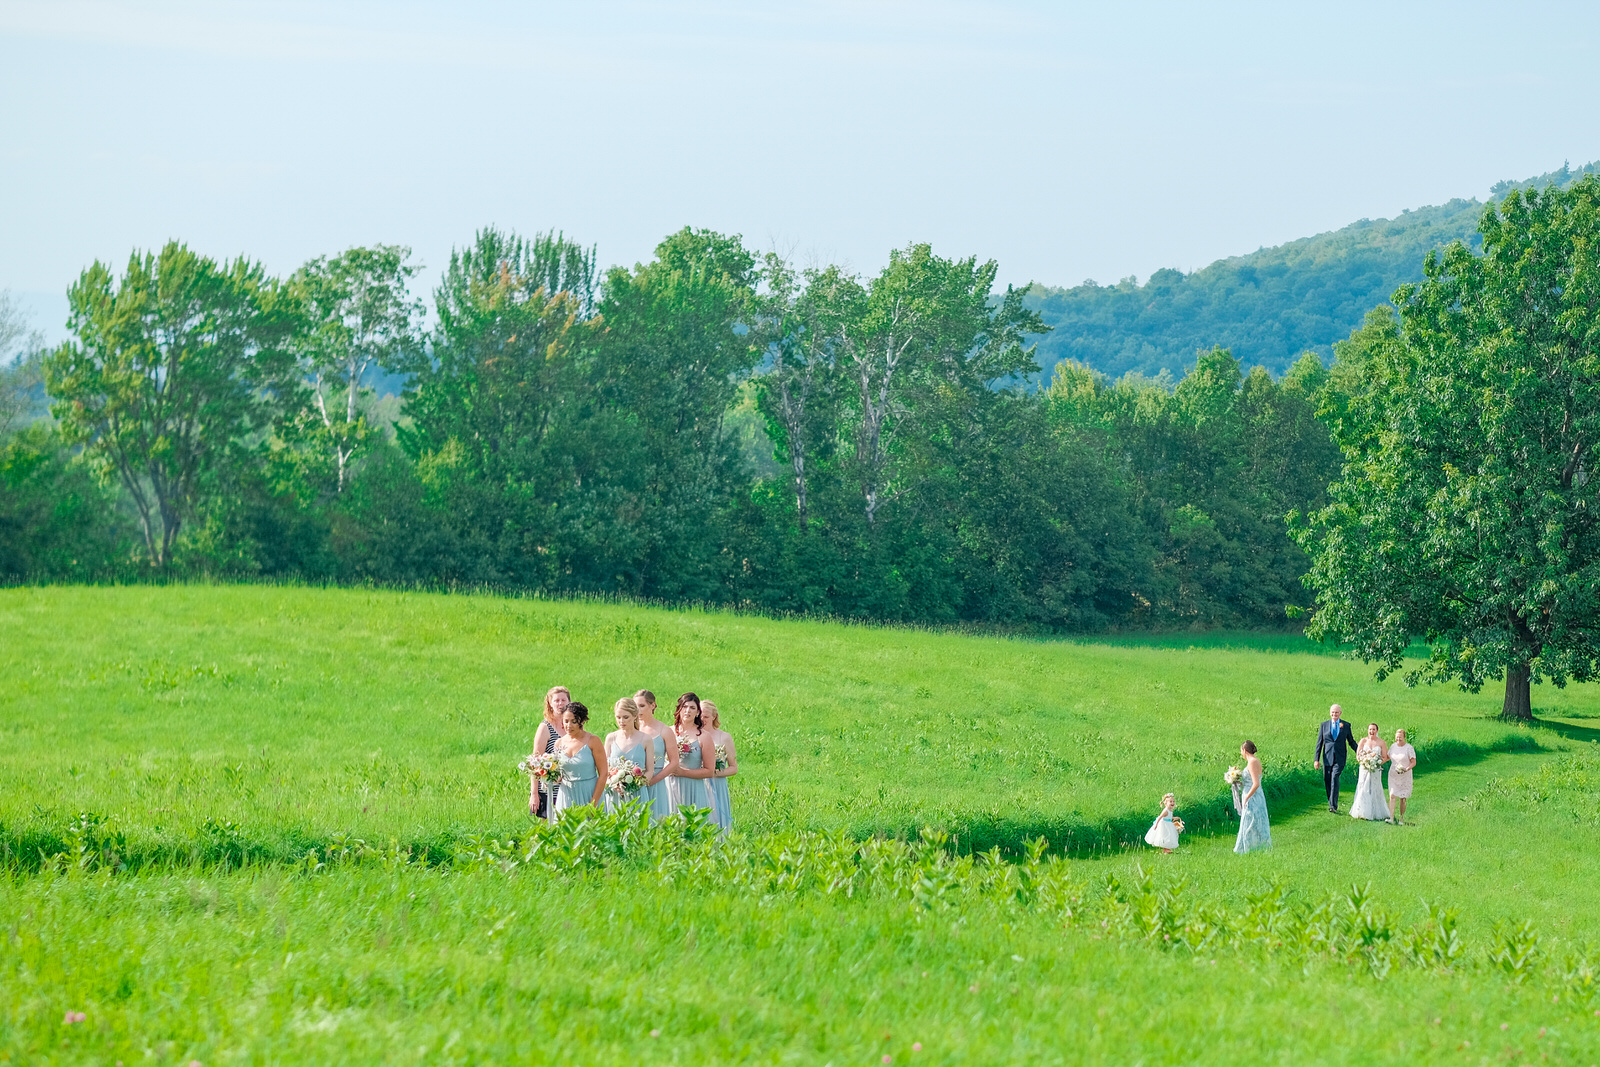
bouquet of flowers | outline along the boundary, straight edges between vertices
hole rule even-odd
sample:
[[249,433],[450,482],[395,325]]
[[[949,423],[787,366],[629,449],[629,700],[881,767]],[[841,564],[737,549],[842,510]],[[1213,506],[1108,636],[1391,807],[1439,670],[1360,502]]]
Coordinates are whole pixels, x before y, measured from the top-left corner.
[[1235,786],[1239,785],[1243,777],[1243,772],[1239,767],[1233,766],[1229,766],[1225,772],[1224,777],[1225,783],[1231,786]]
[[685,737],[679,736],[678,745],[680,752],[680,759],[686,757],[690,754],[695,743]]
[[729,764],[728,754],[725,747],[718,743],[715,747],[715,752],[714,769],[719,771],[728,769]]
[[529,774],[540,783],[553,788],[559,784],[563,777],[566,761],[554,752],[531,754],[524,758],[518,765],[519,770]]
[[628,798],[636,794],[648,784],[649,776],[642,767],[630,760],[619,757],[613,763],[607,778],[607,789],[622,798]]
[[1369,750],[1358,755],[1358,762],[1361,767],[1371,773],[1376,773],[1380,770],[1382,761],[1381,753],[1374,750]]

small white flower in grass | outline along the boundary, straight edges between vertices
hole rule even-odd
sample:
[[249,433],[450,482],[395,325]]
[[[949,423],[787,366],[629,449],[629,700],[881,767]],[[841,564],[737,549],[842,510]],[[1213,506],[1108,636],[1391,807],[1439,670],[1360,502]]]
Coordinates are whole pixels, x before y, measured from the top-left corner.
[[653,1038],[658,1038],[661,1033],[660,1029],[652,1029],[650,1032],[650,1036]]
[[919,1042],[914,1042],[912,1046],[913,1051],[917,1051],[918,1052],[922,1050],[922,1044]]
[[1011,957],[1013,961],[1020,963],[1024,962],[1024,958],[1019,955],[1013,954]]

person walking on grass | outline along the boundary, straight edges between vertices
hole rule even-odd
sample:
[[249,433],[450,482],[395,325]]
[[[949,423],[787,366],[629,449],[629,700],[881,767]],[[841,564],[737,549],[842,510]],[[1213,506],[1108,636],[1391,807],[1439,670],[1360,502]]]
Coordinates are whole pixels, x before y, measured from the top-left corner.
[[[570,690],[565,686],[557,685],[548,690],[544,702],[543,718],[536,732],[532,752],[547,755],[554,751],[557,741],[564,731],[562,715],[571,700]],[[530,812],[537,818],[543,820],[549,817],[549,796],[545,787],[534,778],[530,798]]]
[[609,772],[605,752],[600,738],[585,729],[589,714],[584,704],[573,702],[563,712],[565,735],[556,745],[556,751],[566,762],[562,779],[558,786],[554,806],[557,816],[574,807],[599,804]]
[[1337,814],[1340,792],[1340,781],[1347,761],[1347,752],[1357,749],[1350,725],[1342,720],[1342,710],[1340,705],[1334,704],[1330,707],[1329,719],[1319,725],[1314,767],[1323,771],[1330,812]]
[[[614,704],[614,717],[618,729],[607,736],[604,744],[608,766],[614,766],[626,759],[643,769],[648,776],[653,774],[654,764],[650,737],[640,729],[640,712],[633,697],[623,697]],[[621,812],[628,801],[614,791],[608,789],[605,794],[605,807],[608,812]],[[646,787],[633,799],[644,801],[648,800]]]
[[1240,803],[1241,818],[1234,853],[1242,854],[1271,847],[1270,823],[1262,789],[1263,775],[1262,763],[1257,754],[1257,748],[1253,741],[1245,740],[1241,746],[1240,751],[1245,763],[1243,770],[1246,790]]
[[1405,729],[1398,729],[1395,734],[1394,744],[1388,750],[1390,762],[1389,785],[1392,812],[1391,821],[1399,825],[1404,825],[1403,819],[1412,790],[1413,782],[1413,771],[1417,762],[1416,750],[1408,743]]
[[1351,805],[1350,814],[1353,818],[1375,821],[1392,821],[1392,815],[1384,796],[1381,764],[1390,758],[1387,747],[1381,740],[1377,723],[1370,723],[1366,735],[1358,745],[1358,759],[1361,763],[1355,798]]
[[1155,821],[1147,832],[1144,839],[1150,846],[1161,848],[1164,853],[1172,853],[1179,845],[1179,836],[1183,828],[1183,821],[1174,815],[1176,801],[1174,793],[1168,793],[1163,796],[1161,809]]
[[702,714],[708,726],[709,742],[713,747],[714,757],[711,776],[707,781],[713,820],[725,834],[732,827],[731,801],[727,779],[739,773],[736,749],[732,735],[721,727],[720,715],[714,702],[704,699],[701,703]]
[[656,698],[650,690],[640,689],[633,696],[640,713],[640,730],[650,737],[654,762],[651,780],[642,797],[650,807],[652,820],[658,822],[674,812],[668,781],[678,768],[679,762],[678,741],[673,729],[656,718]]
[[678,745],[678,765],[668,780],[674,812],[688,807],[710,809],[709,794],[704,780],[714,773],[704,767],[703,742],[709,741],[709,735],[705,729],[700,700],[694,692],[681,694],[676,704],[673,729]]

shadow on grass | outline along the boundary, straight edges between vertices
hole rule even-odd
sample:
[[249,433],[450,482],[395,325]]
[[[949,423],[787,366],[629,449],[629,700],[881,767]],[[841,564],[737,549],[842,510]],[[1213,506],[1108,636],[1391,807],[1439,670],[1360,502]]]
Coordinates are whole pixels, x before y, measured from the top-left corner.
[[1531,725],[1535,728],[1550,730],[1566,740],[1587,743],[1600,743],[1600,728],[1579,725],[1558,719],[1535,719]]
[[[980,815],[934,827],[951,835],[953,847],[962,852],[986,852],[996,848],[1009,859],[1026,854],[1025,842],[1044,836],[1051,852],[1079,858],[1119,853],[1144,846],[1143,837],[1155,815],[1153,810],[1115,816],[1098,824],[1067,818]],[[1264,787],[1274,825],[1327,807],[1322,773],[1306,765],[1290,771],[1270,773]],[[1449,739],[1421,747],[1418,758],[1424,772],[1471,765],[1498,754],[1547,752],[1531,734],[1514,734],[1494,746],[1474,746]],[[1200,800],[1183,799],[1178,811],[1185,821],[1185,836],[1235,836],[1238,824],[1230,792],[1220,790]],[[862,822],[851,828],[854,836],[915,836],[922,826]],[[1544,722],[1569,739],[1588,740],[1600,730]],[[1341,810],[1353,800],[1358,771],[1347,766],[1341,789]]]

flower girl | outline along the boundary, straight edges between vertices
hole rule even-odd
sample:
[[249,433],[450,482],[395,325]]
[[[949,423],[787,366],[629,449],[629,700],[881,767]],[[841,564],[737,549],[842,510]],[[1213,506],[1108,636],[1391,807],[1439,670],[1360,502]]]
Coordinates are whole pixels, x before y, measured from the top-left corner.
[[1169,793],[1163,796],[1161,811],[1145,836],[1145,840],[1149,845],[1160,848],[1166,853],[1170,853],[1179,846],[1179,835],[1183,829],[1182,820],[1174,817],[1175,801],[1175,794]]

